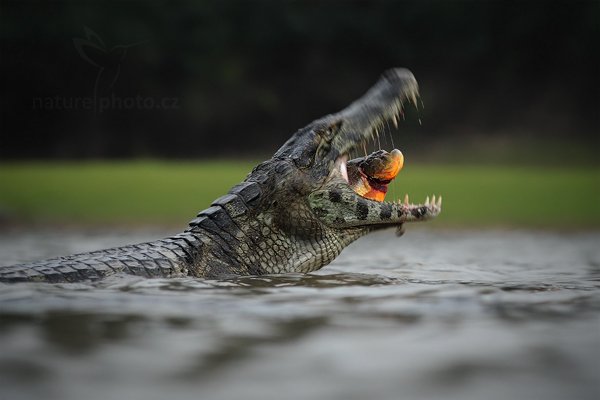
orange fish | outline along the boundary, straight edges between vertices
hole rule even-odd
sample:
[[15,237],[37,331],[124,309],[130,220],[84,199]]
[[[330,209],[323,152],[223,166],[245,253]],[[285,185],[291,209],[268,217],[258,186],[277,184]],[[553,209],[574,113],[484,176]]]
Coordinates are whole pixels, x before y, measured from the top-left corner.
[[356,193],[366,198],[380,202],[384,201],[388,189],[388,185],[396,176],[402,168],[404,163],[404,157],[400,150],[395,149],[390,152],[383,150],[376,151],[365,157],[353,159],[347,162],[347,171],[349,184]]

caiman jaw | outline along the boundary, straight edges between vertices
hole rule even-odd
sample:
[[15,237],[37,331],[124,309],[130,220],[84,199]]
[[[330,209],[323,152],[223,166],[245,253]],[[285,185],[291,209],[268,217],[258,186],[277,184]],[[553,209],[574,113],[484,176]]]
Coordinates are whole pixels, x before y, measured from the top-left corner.
[[[336,156],[331,164],[330,174],[324,186],[310,196],[311,207],[318,212],[323,220],[330,225],[339,227],[364,226],[399,225],[405,222],[426,220],[437,216],[441,210],[441,196],[432,196],[420,204],[411,204],[408,195],[402,200],[384,201],[386,194],[384,190],[373,193],[356,193],[351,187],[348,177],[348,155],[362,148],[369,142],[374,142],[386,126],[398,126],[398,121],[402,117],[404,104],[408,101],[417,107],[418,86],[414,76],[408,70],[396,69],[386,72],[376,85],[369,90],[365,95],[340,112],[325,117],[318,123],[328,126],[340,127],[330,142],[331,150]],[[389,177],[398,171],[381,171],[381,175],[370,174],[371,181],[383,189]]]

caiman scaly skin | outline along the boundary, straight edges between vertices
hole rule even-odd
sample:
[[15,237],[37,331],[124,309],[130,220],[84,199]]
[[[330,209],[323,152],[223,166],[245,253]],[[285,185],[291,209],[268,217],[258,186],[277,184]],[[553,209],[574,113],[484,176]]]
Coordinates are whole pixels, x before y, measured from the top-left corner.
[[377,83],[362,97],[340,112],[322,117],[296,132],[270,159],[256,166],[243,182],[235,186],[225,195],[215,200],[209,208],[200,212],[185,232],[162,240],[0,268],[0,282],[27,281],[70,282],[98,279],[118,273],[124,273],[149,277],[178,277],[189,276],[211,278],[233,275],[255,275],[314,271],[329,263],[351,242],[372,231],[393,226],[401,229],[403,222],[422,221],[436,216],[441,211],[441,201],[415,205],[396,202],[379,202],[365,198],[354,192],[348,183],[346,169],[347,155],[375,137],[385,124],[396,123],[404,103],[415,100],[418,93],[417,83],[412,73],[404,69],[394,69],[385,72]]

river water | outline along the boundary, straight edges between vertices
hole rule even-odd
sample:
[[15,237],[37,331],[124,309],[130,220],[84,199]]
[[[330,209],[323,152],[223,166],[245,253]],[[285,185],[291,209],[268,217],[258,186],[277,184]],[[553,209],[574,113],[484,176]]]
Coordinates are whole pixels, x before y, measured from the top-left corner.
[[[497,230],[435,230],[411,226],[403,238],[396,238],[391,230],[373,234],[353,244],[333,263],[315,274],[236,278],[225,280],[112,278],[96,284],[0,284],[0,400],[37,399],[145,399],[341,399],[600,399],[600,232],[548,232]],[[0,233],[0,265],[158,238],[173,232],[128,232],[44,231],[33,234],[14,231]]]

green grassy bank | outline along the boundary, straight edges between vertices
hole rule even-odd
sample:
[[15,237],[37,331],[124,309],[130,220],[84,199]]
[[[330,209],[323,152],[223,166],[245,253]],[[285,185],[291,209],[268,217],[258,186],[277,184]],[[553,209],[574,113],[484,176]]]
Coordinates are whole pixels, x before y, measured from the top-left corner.
[[[54,163],[0,163],[0,214],[10,221],[48,223],[115,224],[185,224],[199,210],[208,206],[213,199],[225,193],[230,187],[244,178],[255,163],[248,162],[214,161],[200,162],[143,162]],[[388,192],[388,200],[401,197],[407,192],[413,202],[422,202],[427,194],[443,194],[445,211],[433,225],[589,228],[600,227],[600,175],[598,169],[588,168],[558,169],[543,167],[465,166],[448,165],[407,165]]]

